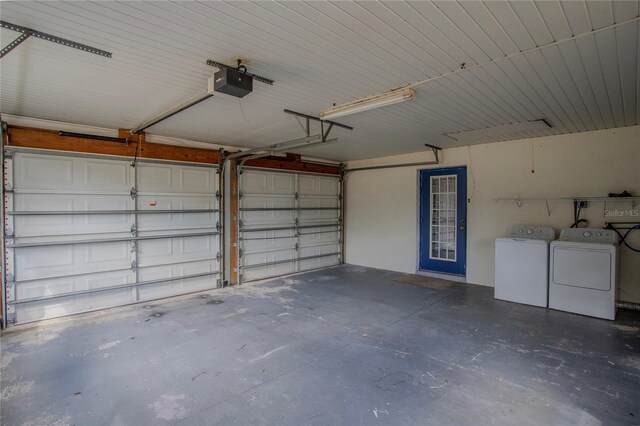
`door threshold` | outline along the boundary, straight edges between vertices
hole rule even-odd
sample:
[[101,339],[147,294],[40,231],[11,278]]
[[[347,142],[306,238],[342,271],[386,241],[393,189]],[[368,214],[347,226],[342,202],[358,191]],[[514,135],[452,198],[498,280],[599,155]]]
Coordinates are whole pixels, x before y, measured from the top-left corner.
[[456,275],[436,272],[424,270],[416,270],[415,274],[425,276],[437,278],[451,281],[458,282],[466,283],[467,281],[466,276]]

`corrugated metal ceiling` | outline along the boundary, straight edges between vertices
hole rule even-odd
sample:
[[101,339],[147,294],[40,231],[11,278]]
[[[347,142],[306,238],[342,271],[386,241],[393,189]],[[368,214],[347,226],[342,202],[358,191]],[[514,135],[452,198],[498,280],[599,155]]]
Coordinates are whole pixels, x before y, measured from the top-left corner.
[[[197,95],[206,93],[206,80],[215,70],[205,64],[206,58],[228,63],[236,54],[249,58],[249,71],[274,79],[274,87],[255,82],[253,93],[241,100],[223,95],[216,96],[150,129],[149,133],[231,145],[251,147],[302,136],[302,130],[294,118],[281,112],[285,108],[315,115],[323,108],[445,74],[464,66],[473,68],[416,86],[416,100],[339,119],[356,130],[332,130],[341,143],[311,150],[304,153],[343,161],[419,151],[425,142],[446,147],[460,144],[442,134],[543,118],[548,119],[555,127],[540,134],[559,134],[640,124],[639,1],[343,2],[1,2],[0,11],[4,20],[111,51],[112,60],[36,39],[29,39],[1,60],[1,112],[113,128],[131,128]],[[517,53],[637,18],[632,22],[523,54]],[[18,36],[15,32],[2,29],[2,47]],[[517,134],[480,141],[485,142],[531,136]]]

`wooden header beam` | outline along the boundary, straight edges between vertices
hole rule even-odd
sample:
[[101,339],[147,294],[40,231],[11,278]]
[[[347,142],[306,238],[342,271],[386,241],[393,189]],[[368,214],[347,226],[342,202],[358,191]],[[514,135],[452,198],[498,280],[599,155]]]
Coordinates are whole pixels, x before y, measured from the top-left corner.
[[128,144],[75,137],[64,137],[59,135],[57,131],[15,126],[8,126],[6,146],[10,146],[51,150],[120,156],[134,157],[138,143],[140,143],[138,158],[144,158],[201,163],[212,164],[219,164],[220,156],[219,151],[197,148],[176,146],[146,142],[144,134],[132,135],[125,129],[119,129],[119,137],[126,138],[130,140]]
[[[144,158],[212,164],[219,164],[221,160],[220,152],[216,150],[168,145],[146,142],[145,133],[133,135],[126,129],[120,129],[118,137],[129,139],[128,144],[90,139],[80,137],[60,136],[57,131],[17,126],[8,126],[6,146],[10,146],[61,151],[121,156],[134,158],[138,142],[140,145],[138,157]],[[252,160],[246,162],[245,166],[324,174],[340,175],[340,169],[337,165],[321,164],[301,161],[300,155],[288,155],[287,157],[269,156]]]
[[254,167],[276,169],[303,172],[336,175],[340,175],[341,173],[340,167],[327,164],[321,164],[301,161],[293,157],[289,157],[285,158],[276,156],[268,156],[247,161],[244,165],[246,167]]

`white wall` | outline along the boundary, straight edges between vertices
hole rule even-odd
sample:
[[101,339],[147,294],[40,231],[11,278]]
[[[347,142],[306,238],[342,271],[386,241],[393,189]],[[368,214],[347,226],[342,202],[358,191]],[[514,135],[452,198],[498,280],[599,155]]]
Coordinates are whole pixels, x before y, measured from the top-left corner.
[[[492,286],[494,278],[494,240],[505,233],[511,225],[521,224],[551,225],[558,231],[571,225],[573,218],[572,203],[557,198],[580,196],[605,196],[610,192],[628,191],[640,197],[640,126],[607,130],[485,144],[442,150],[440,165],[430,167],[467,166],[468,188],[467,282]],[[424,166],[355,172],[348,176],[346,188],[346,263],[412,273],[416,271],[417,251],[417,171]],[[621,300],[640,302],[640,254],[623,247],[621,251]],[[352,162],[347,167],[355,167],[432,160],[431,152],[413,154]],[[602,227],[604,223],[604,202],[591,202],[581,217],[589,219],[591,227]],[[497,202],[497,198],[549,198],[550,216],[544,201],[526,202],[519,208],[515,202]],[[640,231],[635,231],[630,240],[635,247],[640,247]],[[631,208],[631,201],[621,205],[607,204],[607,208]],[[636,202],[635,209],[640,209],[640,202]]]

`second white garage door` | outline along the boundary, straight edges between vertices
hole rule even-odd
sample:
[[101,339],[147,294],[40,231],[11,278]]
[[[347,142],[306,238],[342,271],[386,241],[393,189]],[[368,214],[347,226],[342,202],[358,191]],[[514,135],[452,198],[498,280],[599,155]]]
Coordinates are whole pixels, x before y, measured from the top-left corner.
[[239,236],[240,248],[240,267],[241,281],[250,281],[339,264],[341,260],[340,228],[340,182],[338,176],[307,174],[256,169],[243,169],[239,182],[240,192],[239,208],[240,228]]

